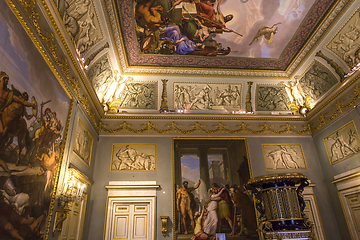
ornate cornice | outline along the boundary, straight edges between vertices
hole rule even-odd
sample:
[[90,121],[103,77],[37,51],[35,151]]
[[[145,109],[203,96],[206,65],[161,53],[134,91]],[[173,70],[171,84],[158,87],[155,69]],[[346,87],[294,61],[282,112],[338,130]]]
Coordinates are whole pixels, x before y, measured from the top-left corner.
[[105,123],[101,124],[100,128],[101,132],[110,133],[125,133],[142,134],[146,133],[151,134],[213,134],[221,133],[226,134],[237,134],[241,133],[260,134],[304,134],[311,135],[311,130],[309,125],[304,125],[300,131],[295,128],[298,126],[291,125],[288,123],[283,124],[279,126],[270,125],[266,122],[255,127],[252,126],[243,122],[234,126],[230,127],[230,126],[221,122],[215,123],[210,126],[197,122],[184,126],[183,124],[177,123],[173,121],[170,123],[160,127],[155,123],[149,121],[146,123],[140,124],[140,127],[134,127],[134,125],[125,121],[124,122],[117,124],[113,127],[109,127],[109,125]]

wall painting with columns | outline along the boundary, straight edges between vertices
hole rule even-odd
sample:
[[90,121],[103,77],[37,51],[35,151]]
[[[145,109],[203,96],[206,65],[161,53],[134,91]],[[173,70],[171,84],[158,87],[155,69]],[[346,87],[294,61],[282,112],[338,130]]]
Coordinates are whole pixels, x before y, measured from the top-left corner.
[[185,239],[193,237],[193,239],[215,239],[214,235],[218,233],[225,233],[227,237],[232,236],[233,239],[259,239],[257,232],[257,222],[253,199],[243,187],[252,175],[250,165],[246,139],[242,138],[197,139],[189,138],[175,138],[174,140],[174,189],[175,207],[174,226],[176,239]]

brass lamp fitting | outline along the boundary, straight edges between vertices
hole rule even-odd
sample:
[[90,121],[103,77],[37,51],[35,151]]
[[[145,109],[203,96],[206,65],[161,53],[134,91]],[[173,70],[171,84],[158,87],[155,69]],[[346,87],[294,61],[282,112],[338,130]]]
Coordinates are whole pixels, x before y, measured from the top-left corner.
[[162,232],[163,236],[165,236],[167,232],[167,223],[169,216],[160,216],[162,223]]

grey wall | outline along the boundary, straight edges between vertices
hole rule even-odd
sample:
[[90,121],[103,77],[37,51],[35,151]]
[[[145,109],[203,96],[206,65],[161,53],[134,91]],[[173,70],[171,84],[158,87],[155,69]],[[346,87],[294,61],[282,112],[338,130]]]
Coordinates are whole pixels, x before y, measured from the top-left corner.
[[352,120],[353,120],[358,130],[360,126],[360,120],[358,110],[358,108],[354,108],[354,109],[341,118],[336,121],[329,126],[325,129],[318,133],[314,137],[314,144],[319,156],[319,163],[323,170],[325,183],[329,193],[333,211],[336,216],[342,239],[351,239],[341,205],[336,186],[330,182],[334,180],[334,176],[352,169],[356,168],[360,166],[360,155],[356,155],[341,162],[339,162],[331,166],[329,160],[323,140],[326,137]]
[[[109,184],[109,181],[156,181],[161,188],[157,190],[156,203],[156,208],[157,212],[155,217],[156,221],[156,239],[172,239],[172,222],[173,218],[172,213],[173,200],[172,181],[172,138],[150,137],[100,137],[98,144],[95,163],[94,178],[92,189],[92,193],[89,199],[91,203],[88,210],[86,218],[90,218],[88,228],[83,230],[87,232],[87,236],[82,239],[95,240],[103,239],[104,226],[106,209],[107,191],[104,186]],[[157,171],[153,172],[110,172],[112,145],[116,143],[130,143],[157,144]],[[161,232],[161,221],[160,216],[170,216],[170,221],[168,222],[170,231],[164,238]]]
[[[96,240],[103,238],[105,216],[106,211],[107,191],[104,186],[111,181],[118,181],[131,180],[138,181],[155,180],[161,186],[161,190],[157,191],[156,239],[173,239],[172,224],[173,218],[172,211],[173,207],[172,174],[172,137],[100,137],[97,148],[92,190],[86,215],[86,222],[88,222],[84,231],[84,239]],[[282,171],[266,171],[262,148],[262,144],[301,144],[304,152],[307,166],[307,170],[299,171],[307,176],[315,185],[314,190],[320,214],[327,240],[344,240],[349,239],[346,230],[344,231],[342,225],[337,222],[338,212],[332,210],[334,205],[332,199],[334,196],[328,192],[328,178],[324,178],[321,161],[319,160],[313,137],[262,137],[247,137],[253,177],[254,176],[279,173]],[[153,143],[157,144],[157,172],[110,172],[112,145],[116,143],[142,143],[146,144]],[[163,215],[171,216],[168,230],[170,230],[169,234],[164,238],[161,232],[161,221],[159,217]]]

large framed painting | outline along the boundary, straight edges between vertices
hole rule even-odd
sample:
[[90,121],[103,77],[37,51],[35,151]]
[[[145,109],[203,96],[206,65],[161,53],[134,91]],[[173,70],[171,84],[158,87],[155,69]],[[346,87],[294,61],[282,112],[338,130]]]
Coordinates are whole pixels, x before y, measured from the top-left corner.
[[307,170],[306,162],[301,144],[262,144],[262,148],[265,162],[266,170],[278,170],[282,171],[287,170]]
[[89,166],[90,166],[92,150],[93,142],[93,137],[80,118],[78,120],[75,139],[73,147],[73,152],[84,162]]
[[255,211],[253,198],[244,190],[244,185],[252,176],[246,138],[173,138],[174,202],[174,221],[175,239],[209,239],[216,234],[216,236],[225,235],[224,237],[232,239],[260,239],[257,232],[257,212]]
[[72,101],[66,88],[64,88],[48,66],[29,37],[8,6],[5,1],[0,1],[0,50],[2,58],[0,69],[0,104],[1,108],[0,163],[0,239],[46,239],[49,232],[50,222],[62,159],[62,155],[69,122],[72,105]]
[[156,144],[114,144],[112,150],[111,167],[111,171],[156,171],[157,146]]
[[360,140],[358,132],[354,123],[354,121],[351,121],[323,139],[326,149],[329,160],[331,165],[332,165],[347,159],[359,153],[360,153]]

